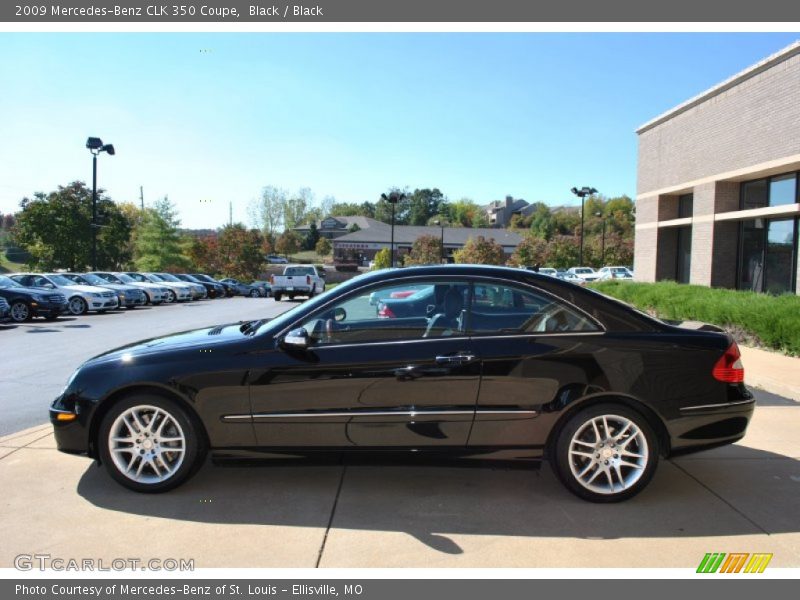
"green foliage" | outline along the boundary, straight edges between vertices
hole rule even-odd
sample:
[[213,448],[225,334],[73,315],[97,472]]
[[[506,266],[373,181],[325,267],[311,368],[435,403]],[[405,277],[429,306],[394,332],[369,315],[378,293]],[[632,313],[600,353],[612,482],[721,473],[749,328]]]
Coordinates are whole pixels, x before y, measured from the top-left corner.
[[316,223],[312,221],[309,225],[309,230],[305,237],[303,248],[305,250],[313,250],[316,246],[317,243],[320,239],[320,235]]
[[209,235],[202,237],[194,237],[187,245],[187,254],[194,268],[197,272],[208,273],[223,273],[220,261],[220,255],[217,235]]
[[331,241],[324,237],[321,237],[317,242],[314,249],[319,256],[327,256],[331,254],[332,250],[332,246]]
[[550,240],[554,234],[556,226],[553,216],[548,206],[540,202],[535,204],[536,207],[530,218],[530,229],[532,234],[537,237],[546,240]]
[[[39,270],[50,270],[59,268],[82,270],[91,265],[92,231],[92,192],[83,182],[77,181],[48,194],[38,193],[32,198],[24,198],[21,203],[22,212],[18,213],[12,241],[30,253],[29,267]],[[98,268],[122,268],[131,259],[127,242],[130,235],[132,224],[126,216],[102,190],[98,190],[97,207],[97,258]]]
[[671,282],[645,283],[625,281],[605,281],[591,285],[596,290],[634,305],[645,311],[653,311],[663,318],[679,320],[694,320],[711,323],[732,330],[736,334],[743,332],[755,337],[763,346],[800,357],[800,297],[793,294],[774,296],[739,290],[717,289]]
[[487,239],[482,236],[475,238],[470,238],[462,248],[454,253],[455,262],[463,264],[476,264],[499,265],[505,264],[506,260],[505,254],[502,247],[493,238]]
[[544,266],[560,269],[564,269],[576,266],[579,258],[579,246],[580,242],[579,237],[575,236],[561,235],[557,235],[552,238],[548,244],[548,249],[547,258]]
[[489,226],[488,218],[484,210],[473,201],[467,198],[463,198],[447,205],[447,220],[456,226],[469,227],[485,227]]
[[262,190],[261,197],[249,206],[250,219],[256,227],[262,231],[262,235],[268,236],[276,235],[281,230],[283,226],[288,193],[285,190],[272,186],[265,186]]
[[377,270],[389,268],[391,265],[391,254],[389,248],[383,248],[377,252],[374,258],[374,265],[372,270]]
[[165,197],[155,202],[152,208],[145,209],[142,222],[136,233],[135,252],[134,264],[139,271],[173,271],[188,268],[191,262],[184,252],[185,243],[178,230],[180,223],[174,205]]
[[441,264],[442,247],[440,241],[440,237],[429,235],[422,235],[415,240],[412,246],[410,253],[404,257],[404,266]]
[[264,258],[261,251],[262,238],[258,230],[248,230],[241,223],[223,227],[218,239],[219,269],[214,273],[221,273],[228,277],[244,280],[256,279],[264,264]]
[[526,235],[518,245],[511,257],[509,261],[510,265],[519,267],[534,266],[543,266],[548,264],[548,258],[549,250],[547,240],[530,235]]
[[291,230],[285,230],[277,239],[275,245],[275,249],[278,253],[286,256],[287,258],[293,254],[297,253],[301,247],[301,241],[297,233]]
[[352,223],[348,229],[349,232],[352,233],[359,231],[361,229],[359,225],[356,223]]
[[344,202],[338,202],[330,205],[330,209],[325,213],[323,218],[329,216],[361,216],[373,218],[375,217],[375,205],[370,202],[365,202],[361,204]]
[[426,189],[415,189],[409,199],[409,205],[408,224],[421,226],[426,225],[429,220],[439,214],[445,200],[444,196],[438,188]]

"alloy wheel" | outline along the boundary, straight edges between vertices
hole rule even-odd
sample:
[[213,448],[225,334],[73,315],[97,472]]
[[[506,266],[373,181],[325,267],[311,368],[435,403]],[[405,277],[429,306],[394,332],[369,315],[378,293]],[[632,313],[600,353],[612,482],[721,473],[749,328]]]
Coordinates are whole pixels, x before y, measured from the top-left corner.
[[108,436],[108,450],[115,466],[120,473],[132,481],[143,484],[153,484],[167,480],[176,473],[184,461],[187,444],[183,429],[177,419],[165,409],[150,405],[140,405],[129,408],[121,413],[112,423]]
[[629,489],[639,481],[647,468],[650,450],[644,432],[633,420],[619,415],[611,414],[603,414],[588,419],[579,427],[570,440],[568,453],[570,470],[576,481],[588,491],[598,494],[616,494]]
[[18,322],[23,322],[29,319],[31,315],[29,307],[23,302],[17,302],[11,305],[11,317],[13,321]]
[[72,297],[69,302],[69,310],[72,315],[78,316],[83,314],[88,311],[88,306],[85,300],[78,296]]

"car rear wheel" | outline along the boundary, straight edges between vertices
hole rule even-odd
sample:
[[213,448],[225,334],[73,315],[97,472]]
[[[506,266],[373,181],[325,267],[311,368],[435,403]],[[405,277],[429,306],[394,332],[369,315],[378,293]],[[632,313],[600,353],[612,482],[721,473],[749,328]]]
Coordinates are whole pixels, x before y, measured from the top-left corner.
[[70,298],[68,307],[71,314],[77,316],[85,314],[88,310],[88,305],[84,299],[78,296]]
[[177,301],[177,297],[175,292],[171,290],[169,290],[167,294],[167,297],[165,301],[167,303],[174,303]]
[[249,296],[253,298],[259,297],[260,295],[259,291],[257,289],[253,289],[249,292]]
[[188,480],[201,466],[206,454],[204,438],[195,420],[177,402],[157,396],[139,395],[121,401],[113,406],[105,416],[100,427],[98,442],[102,461],[112,478],[122,485],[137,492],[156,493],[171,490]]
[[613,404],[602,404],[590,407],[575,414],[560,431],[555,445],[554,470],[564,485],[572,492],[583,499],[600,503],[618,502],[632,497],[646,487],[655,472],[658,460],[658,441],[647,421],[640,413],[621,405]]
[[275,301],[280,302],[282,297],[282,294],[280,293],[276,293],[274,296]]
[[11,304],[10,311],[11,319],[15,322],[19,323],[27,321],[31,319],[32,315],[30,308],[24,301],[16,301]]

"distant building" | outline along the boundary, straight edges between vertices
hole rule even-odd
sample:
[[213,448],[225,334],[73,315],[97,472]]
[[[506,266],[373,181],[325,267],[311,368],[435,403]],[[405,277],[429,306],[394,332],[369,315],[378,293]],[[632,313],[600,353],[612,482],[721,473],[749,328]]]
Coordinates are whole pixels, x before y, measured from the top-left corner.
[[534,206],[522,199],[515,199],[511,196],[506,196],[505,201],[497,200],[483,207],[491,226],[498,228],[507,228],[510,224],[511,218],[515,215],[527,216],[533,212]]
[[634,267],[637,279],[644,281],[673,280],[695,284],[774,293],[799,293],[798,228],[800,205],[800,42],[795,43],[641,126],[637,131],[639,143]]
[[[409,253],[414,242],[425,234],[443,240],[445,257],[451,260],[455,251],[462,248],[470,238],[482,236],[487,239],[493,239],[502,246],[505,253],[510,256],[523,238],[518,234],[504,229],[421,226],[394,226],[394,245],[397,258]],[[372,260],[378,251],[391,246],[391,226],[377,221],[377,226],[368,227],[336,238],[333,242],[334,262],[347,262],[354,261],[360,264]]]
[[[359,229],[363,230],[378,226],[382,226],[389,227],[386,224],[368,217],[358,216],[330,216],[315,222],[320,236],[332,240],[350,233],[354,225]],[[310,224],[306,224],[293,229],[303,237],[310,231]]]

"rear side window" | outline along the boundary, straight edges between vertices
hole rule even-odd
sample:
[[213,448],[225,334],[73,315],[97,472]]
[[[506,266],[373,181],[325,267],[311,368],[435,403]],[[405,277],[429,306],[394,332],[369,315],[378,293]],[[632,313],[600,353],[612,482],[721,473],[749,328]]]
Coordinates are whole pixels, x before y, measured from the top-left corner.
[[285,269],[284,276],[295,276],[316,275],[316,270],[312,268],[304,267],[293,267]]
[[587,317],[572,307],[549,296],[511,285],[475,283],[470,315],[470,330],[472,334],[483,335],[588,332],[600,330],[596,324]]

